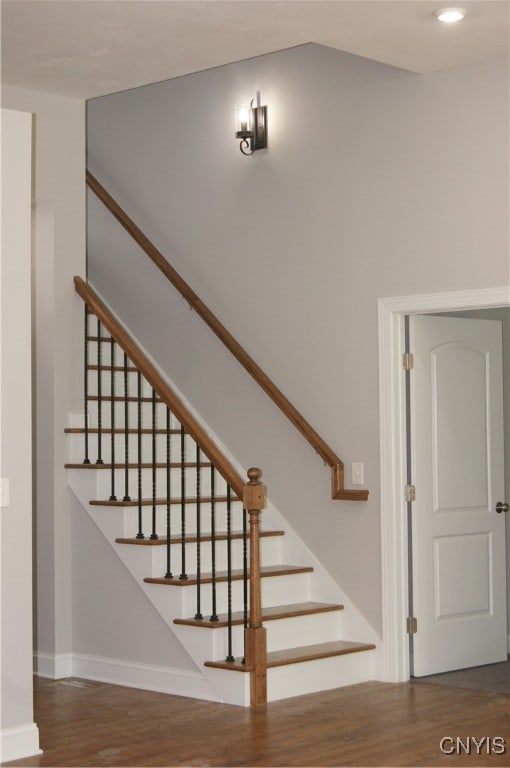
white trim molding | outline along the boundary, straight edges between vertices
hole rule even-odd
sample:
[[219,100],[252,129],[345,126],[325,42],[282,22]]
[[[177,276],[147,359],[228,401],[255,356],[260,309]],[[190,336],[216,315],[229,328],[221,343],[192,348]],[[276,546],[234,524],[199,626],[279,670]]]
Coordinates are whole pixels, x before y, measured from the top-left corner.
[[36,723],[31,723],[23,726],[7,728],[0,731],[0,762],[4,763],[9,761],[21,759],[43,753],[39,746],[39,731]]
[[403,349],[402,316],[409,314],[427,314],[446,311],[459,311],[510,306],[510,285],[493,288],[443,293],[380,298],[378,302],[379,332],[380,449],[381,477],[381,516],[383,640],[382,680],[397,682],[409,680],[409,653],[405,620],[407,616],[408,595],[407,530],[406,510],[403,493],[404,481],[405,420],[404,415],[403,377],[401,373],[401,356]]
[[212,701],[218,701],[204,676],[198,671],[156,666],[142,663],[76,653],[63,654],[54,656],[44,653],[35,653],[34,658],[34,668],[38,676],[56,679],[75,677],[135,688]]
[[72,676],[73,653],[55,654],[51,654],[43,652],[34,652],[33,657],[33,671],[36,676],[53,679],[60,679]]

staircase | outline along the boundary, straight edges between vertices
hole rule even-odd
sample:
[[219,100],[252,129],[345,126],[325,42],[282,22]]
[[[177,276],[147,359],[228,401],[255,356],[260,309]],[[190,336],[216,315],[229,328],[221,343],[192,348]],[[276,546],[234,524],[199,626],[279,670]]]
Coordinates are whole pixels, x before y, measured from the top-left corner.
[[[259,526],[259,514],[265,502],[260,470],[251,469],[246,484],[153,366],[89,286],[76,277],[76,289],[86,301],[84,359],[84,424],[67,429],[71,461],[66,465],[73,492],[202,673],[210,699],[246,706],[372,679],[371,660],[374,643],[345,641],[342,632],[342,604],[318,599],[315,568],[307,562],[285,563],[282,558],[286,533],[281,526]],[[274,511],[266,516],[275,519]]]

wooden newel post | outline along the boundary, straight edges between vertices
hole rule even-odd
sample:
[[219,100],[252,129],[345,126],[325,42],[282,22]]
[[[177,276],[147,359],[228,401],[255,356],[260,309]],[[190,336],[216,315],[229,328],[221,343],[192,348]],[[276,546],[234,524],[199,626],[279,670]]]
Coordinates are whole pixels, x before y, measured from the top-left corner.
[[248,472],[249,481],[243,488],[243,505],[249,515],[250,535],[250,606],[248,627],[245,631],[245,652],[246,664],[251,667],[250,676],[251,706],[261,706],[267,704],[267,656],[266,631],[262,624],[261,598],[260,555],[259,519],[260,512],[265,508],[265,486],[261,483],[262,471],[257,468],[251,468]]

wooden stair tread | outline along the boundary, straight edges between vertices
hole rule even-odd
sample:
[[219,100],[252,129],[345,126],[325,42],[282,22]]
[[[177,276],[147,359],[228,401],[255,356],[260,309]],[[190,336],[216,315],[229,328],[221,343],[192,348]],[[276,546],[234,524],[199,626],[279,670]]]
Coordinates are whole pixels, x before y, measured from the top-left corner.
[[[309,566],[284,565],[279,565],[265,566],[261,568],[261,577],[269,577],[313,572],[313,568]],[[159,577],[145,577],[143,582],[168,586],[192,586],[197,584],[198,580],[195,574],[193,574],[182,580],[177,575],[171,578]],[[233,581],[242,580],[244,576],[244,569],[233,569],[231,572],[231,577]],[[227,571],[218,571],[216,574],[216,582],[227,582]],[[205,573],[201,575],[200,584],[212,583],[212,573]]]
[[107,365],[103,365],[99,366],[97,365],[90,364],[86,366],[88,370],[114,371],[123,372],[126,370],[126,372],[130,373],[139,371],[135,366],[129,365],[125,369],[123,365],[113,365],[115,366]]
[[[116,500],[90,500],[90,505],[95,506],[124,507],[131,507],[138,506],[139,503],[143,506],[152,506],[153,504],[157,506],[166,506],[168,502],[171,505],[179,505],[183,502],[186,504],[196,504],[198,499],[195,497],[183,498],[173,498],[168,500],[165,498],[157,498],[153,500],[152,498],[144,498],[139,502],[138,499],[132,499],[128,501],[122,499]],[[228,502],[227,496],[217,496],[213,498],[216,503]],[[214,500],[208,495],[207,497],[200,497],[200,503],[206,504]],[[232,495],[230,501],[237,502],[242,501],[237,496]]]
[[[138,428],[129,428],[126,430],[123,428],[115,428],[113,431],[111,427],[102,427],[100,431],[98,428],[90,428],[87,430],[88,434],[97,434],[101,431],[101,434],[112,434],[112,430],[114,434],[125,434],[126,431],[129,434],[138,434]],[[171,434],[181,434],[181,428],[173,428],[169,430],[165,428],[156,428],[154,431],[155,434],[167,434],[168,431]],[[85,434],[85,429],[80,427],[68,427],[63,431],[67,434]],[[152,435],[153,431],[151,428],[142,428],[140,431],[141,434],[148,434]]]
[[[119,396],[114,396],[113,400],[116,402],[137,402],[151,403],[153,402],[153,398],[149,396],[144,396],[140,397],[131,395],[126,397],[122,395],[117,395]],[[110,402],[112,399],[111,395],[101,395],[101,402],[106,401]],[[88,395],[87,398],[90,401],[98,401],[99,397],[96,395]],[[158,396],[154,398],[154,403],[163,403],[164,401]]]
[[[147,462],[140,465],[136,463],[131,463],[127,464],[127,469],[138,469],[139,465],[143,469],[150,469],[154,466],[159,469],[165,469],[169,466],[172,468],[199,468],[209,468],[212,466],[210,462],[201,462],[198,464],[195,462],[171,462],[169,465],[165,462],[159,462],[154,465],[152,462]],[[68,463],[64,465],[66,469],[84,469],[88,470],[95,469],[101,470],[102,469],[112,469],[112,463],[97,464],[95,463],[86,464],[82,463]],[[113,468],[118,469],[126,469],[126,463],[114,463]]]
[[[297,617],[302,616],[343,610],[344,605],[338,604],[331,604],[315,602],[310,602],[282,605],[264,608],[262,610],[262,620],[266,621]],[[213,622],[207,617],[201,620],[192,618],[186,619],[174,619],[174,624],[186,625],[210,629],[214,629],[228,626],[228,614],[219,614],[219,621]],[[240,611],[232,612],[232,625],[242,625],[244,622],[244,612]]]
[[[375,649],[375,645],[371,644],[340,640],[330,642],[295,648],[284,649],[267,653],[267,669],[280,666],[304,662],[367,651]],[[239,657],[232,662],[223,661],[205,661],[205,666],[236,671],[247,672],[251,670],[250,666],[243,664],[243,660]]]
[[371,650],[375,648],[375,644],[370,644],[339,640],[330,642],[318,644],[297,648],[286,649],[278,651],[273,651],[268,653],[268,667],[273,667],[296,663],[335,656]]
[[[136,537],[122,538],[116,538],[115,541],[120,544],[148,546],[162,546],[166,545],[166,535],[158,539],[149,539],[151,538],[137,539]],[[285,531],[277,530],[269,530],[267,531],[260,531],[260,538],[266,537],[283,536]],[[244,537],[249,541],[249,531],[245,534],[241,531],[231,532],[231,539],[242,539]],[[215,534],[215,541],[226,540],[228,537],[228,533],[222,531]],[[192,543],[197,542],[198,538],[196,535],[189,535],[184,537],[185,543]],[[203,533],[200,537],[200,542],[208,542],[212,540],[211,533]],[[182,535],[171,536],[171,543],[182,543]]]

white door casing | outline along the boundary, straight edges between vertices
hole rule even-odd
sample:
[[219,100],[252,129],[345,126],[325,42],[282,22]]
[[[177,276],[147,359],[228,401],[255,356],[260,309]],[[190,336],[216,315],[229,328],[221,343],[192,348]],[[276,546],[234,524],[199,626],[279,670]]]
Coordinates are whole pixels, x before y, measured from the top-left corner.
[[378,299],[380,424],[381,502],[382,594],[383,622],[380,679],[392,682],[409,680],[409,647],[406,625],[408,610],[407,527],[406,516],[406,505],[403,492],[405,481],[405,416],[402,368],[402,354],[404,350],[403,317],[407,314],[423,314],[510,306],[510,285],[503,285],[499,287],[440,293],[389,297]]
[[506,660],[506,557],[504,516],[495,512],[496,503],[504,495],[504,467],[502,356],[502,325],[495,321],[446,317],[412,316],[410,320],[411,351],[414,355],[414,368],[411,374],[411,456],[413,484],[417,487],[416,500],[412,506],[413,612],[418,621],[418,631],[414,638],[414,675],[419,676]]

